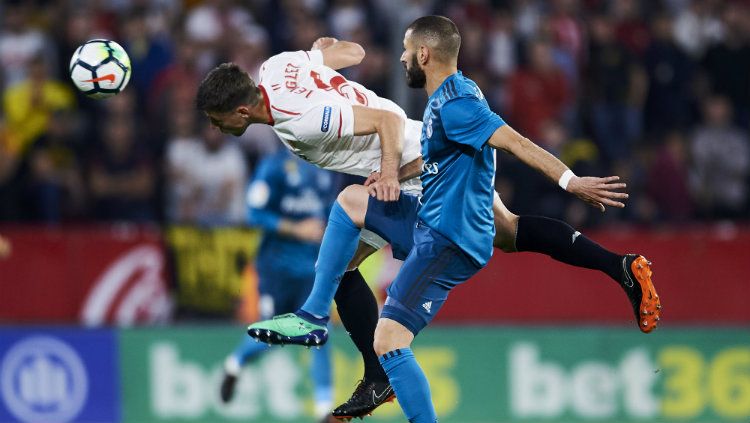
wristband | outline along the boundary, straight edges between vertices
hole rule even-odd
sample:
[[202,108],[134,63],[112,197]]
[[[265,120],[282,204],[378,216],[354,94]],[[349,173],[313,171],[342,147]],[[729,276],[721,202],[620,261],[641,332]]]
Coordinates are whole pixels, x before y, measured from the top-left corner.
[[567,187],[569,182],[572,178],[576,176],[571,169],[567,169],[561,176],[558,181],[558,184],[562,189],[567,190]]

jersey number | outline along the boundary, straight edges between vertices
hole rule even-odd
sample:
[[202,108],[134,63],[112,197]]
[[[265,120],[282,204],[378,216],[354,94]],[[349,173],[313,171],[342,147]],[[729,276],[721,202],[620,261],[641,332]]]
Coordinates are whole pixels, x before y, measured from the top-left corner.
[[363,93],[351,85],[349,83],[344,77],[337,75],[330,79],[329,83],[327,84],[320,78],[320,74],[311,70],[310,75],[315,82],[317,87],[327,91],[334,90],[341,96],[351,100],[353,95],[356,101],[360,104],[366,106],[368,105],[368,100],[364,93]]

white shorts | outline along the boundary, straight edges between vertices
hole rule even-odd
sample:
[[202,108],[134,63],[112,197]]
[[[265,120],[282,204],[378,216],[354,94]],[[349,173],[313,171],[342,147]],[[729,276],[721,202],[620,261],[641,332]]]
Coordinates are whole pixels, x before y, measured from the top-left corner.
[[360,241],[372,247],[376,250],[379,250],[384,247],[389,243],[381,237],[373,232],[367,229],[363,228],[360,234]]

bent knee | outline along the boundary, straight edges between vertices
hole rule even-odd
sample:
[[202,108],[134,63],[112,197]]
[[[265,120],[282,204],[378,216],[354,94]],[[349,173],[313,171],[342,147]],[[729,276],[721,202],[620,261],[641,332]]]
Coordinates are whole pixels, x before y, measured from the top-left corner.
[[507,253],[516,252],[515,241],[515,235],[507,232],[503,230],[498,225],[493,243],[493,246]]
[[493,245],[505,252],[516,252],[515,242],[517,225],[518,221],[518,216],[510,212],[506,209],[504,213],[495,213],[494,221],[495,221],[496,232]]
[[375,331],[373,347],[377,355],[380,356],[396,349],[409,347],[414,336],[408,329],[396,321],[385,318],[380,318]]
[[376,336],[373,343],[373,348],[377,356],[381,356],[387,353],[388,352],[394,350],[391,348],[389,348],[388,343],[383,339]]
[[362,185],[349,185],[341,191],[337,197],[337,201],[347,214],[358,227],[363,227],[369,199],[367,188]]

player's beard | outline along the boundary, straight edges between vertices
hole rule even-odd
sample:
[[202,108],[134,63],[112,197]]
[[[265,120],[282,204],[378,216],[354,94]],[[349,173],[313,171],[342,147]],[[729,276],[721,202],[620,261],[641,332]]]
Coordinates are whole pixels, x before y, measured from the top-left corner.
[[420,68],[416,57],[416,53],[411,57],[410,66],[406,67],[406,73],[407,85],[411,88],[424,88],[426,81],[426,75],[424,71]]

